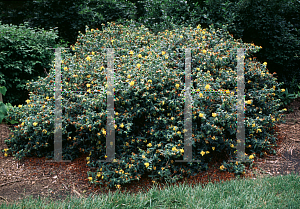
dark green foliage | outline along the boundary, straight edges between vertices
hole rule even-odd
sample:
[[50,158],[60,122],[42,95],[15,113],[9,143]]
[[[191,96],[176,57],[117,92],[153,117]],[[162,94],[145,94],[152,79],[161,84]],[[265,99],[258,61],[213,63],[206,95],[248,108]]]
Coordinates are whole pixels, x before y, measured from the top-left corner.
[[33,3],[33,7],[36,8],[31,15],[33,17],[30,22],[30,25],[34,27],[44,28],[47,30],[52,27],[58,27],[59,32],[59,36],[71,44],[74,44],[78,35],[78,31],[85,31],[85,25],[96,28],[97,27],[102,28],[101,24],[110,21],[115,21],[121,18],[126,19],[126,18],[133,19],[135,18],[135,8],[133,4],[129,2],[117,0],[80,0],[76,1],[68,0],[59,1],[55,0],[34,0]]
[[0,86],[4,86],[7,88],[7,92],[3,99],[4,103],[10,103],[14,105],[24,104],[26,99],[28,99],[28,91],[24,88],[28,80],[37,80],[39,76],[45,76],[44,69],[45,67],[48,73],[50,69],[49,65],[54,58],[54,54],[52,50],[45,49],[48,47],[56,47],[57,31],[45,31],[43,30],[35,31],[35,29],[29,27],[27,23],[17,26],[2,24],[0,20]]
[[22,23],[27,22],[30,20],[30,15],[32,7],[33,9],[32,2],[33,1],[6,1],[0,0],[0,20],[1,20],[3,24],[9,24],[18,25]]
[[281,0],[268,1],[262,0],[250,0],[245,2],[238,7],[239,19],[242,23],[244,29],[243,36],[243,41],[249,42],[252,41],[256,44],[262,46],[263,48],[256,56],[260,60],[268,62],[268,67],[271,72],[277,72],[279,81],[284,81],[285,83],[284,88],[288,87],[293,93],[296,89],[296,85],[289,85],[294,75],[300,83],[300,65],[299,67],[300,60],[299,56],[300,52],[299,25],[300,1],[288,0],[283,1]]

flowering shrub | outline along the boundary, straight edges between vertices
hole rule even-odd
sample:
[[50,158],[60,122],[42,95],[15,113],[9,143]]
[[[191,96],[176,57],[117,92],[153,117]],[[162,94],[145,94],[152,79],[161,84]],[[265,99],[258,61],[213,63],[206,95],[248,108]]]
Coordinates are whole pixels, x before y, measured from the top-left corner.
[[[236,48],[248,48],[245,52],[245,141],[246,153],[251,161],[256,155],[272,151],[272,147],[276,145],[276,138],[272,128],[281,118],[282,110],[278,111],[279,101],[276,97],[276,89],[279,85],[266,68],[267,63],[262,64],[251,59],[251,54],[256,52],[261,48],[250,44],[244,44],[235,40],[224,30],[211,27],[207,30],[201,28],[200,24],[197,28],[185,27],[153,35],[143,26],[132,21],[122,25],[111,23],[102,31],[86,28],[86,35],[81,34],[72,50],[76,53],[72,57],[67,51],[63,51],[61,67],[62,71],[62,89],[70,91],[85,91],[62,93],[62,105],[63,109],[62,128],[63,160],[71,160],[78,156],[79,152],[90,153],[86,160],[89,166],[97,168],[96,172],[89,173],[89,181],[94,184],[104,184],[119,187],[123,184],[138,179],[144,174],[150,174],[154,180],[161,179],[174,181],[197,172],[201,169],[207,169],[207,164],[216,153],[224,151],[232,158],[236,152],[236,105],[237,99],[233,91],[237,83],[237,67]],[[12,154],[18,159],[32,155],[53,157],[54,149],[54,80],[55,68],[53,67],[49,76],[34,83],[28,83],[28,88],[31,93],[27,105],[13,108],[7,117],[22,118],[21,123],[6,142],[9,148],[5,153]],[[115,114],[115,158],[113,162],[98,162],[106,158],[106,93],[92,92],[107,87],[107,60],[105,48],[115,48],[114,70]],[[184,150],[184,117],[185,59],[184,48],[197,48],[192,50],[191,70],[193,107],[192,116],[193,160],[201,160],[201,162],[178,163],[174,160],[183,160]],[[237,161],[232,167],[225,159],[220,169],[240,174],[244,172],[244,165]],[[213,93],[204,90],[227,90]]]

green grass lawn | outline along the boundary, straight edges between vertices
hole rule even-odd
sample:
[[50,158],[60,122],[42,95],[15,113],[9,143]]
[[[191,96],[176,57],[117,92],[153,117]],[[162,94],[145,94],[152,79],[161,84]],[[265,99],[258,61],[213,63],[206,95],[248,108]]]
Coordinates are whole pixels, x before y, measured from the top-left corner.
[[140,193],[136,196],[118,193],[101,196],[95,196],[84,199],[74,198],[56,202],[41,200],[33,200],[29,198],[20,203],[8,206],[1,205],[0,208],[51,208],[55,209],[68,208],[83,208],[87,209],[104,208],[156,208],[218,208],[222,209],[231,208],[273,208],[300,208],[300,175],[291,174],[286,176],[267,177],[254,179],[240,179],[213,184],[210,182],[203,188],[200,186],[191,187],[183,186],[166,187],[163,191],[156,188],[150,190],[146,193]]

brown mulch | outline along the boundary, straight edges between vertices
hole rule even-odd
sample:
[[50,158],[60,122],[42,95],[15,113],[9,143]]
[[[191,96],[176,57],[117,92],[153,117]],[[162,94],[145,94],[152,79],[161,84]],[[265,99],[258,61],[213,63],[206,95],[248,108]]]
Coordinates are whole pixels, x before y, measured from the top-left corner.
[[[52,200],[64,200],[69,195],[79,197],[88,197],[89,195],[108,194],[108,189],[90,186],[87,179],[87,171],[92,171],[86,164],[86,159],[87,155],[82,154],[82,156],[69,163],[53,163],[45,162],[45,158],[27,157],[21,162],[14,160],[12,156],[4,157],[2,152],[0,152],[0,203],[10,203],[18,201],[31,195],[35,198],[41,197],[42,198],[48,197]],[[241,178],[259,178],[268,175],[268,176],[285,175],[296,172],[300,175],[300,107],[300,98],[296,98],[287,108],[289,110],[292,106],[295,111],[286,115],[287,124],[278,124],[275,129],[279,134],[277,142],[279,146],[275,148],[277,153],[275,156],[267,155],[269,156],[260,159],[254,158],[254,165],[252,169],[246,168],[246,174]],[[201,182],[204,186],[208,181],[215,182],[231,180],[236,178],[233,174],[226,172],[221,172],[219,168],[223,159],[219,160],[214,160],[209,165],[209,170],[200,172],[196,176],[186,179],[187,183],[193,185]],[[140,180],[122,187],[119,191],[124,192],[125,188],[129,192],[134,194],[138,192],[148,191],[154,185],[148,176],[143,176]],[[0,124],[0,150],[7,148],[3,140],[7,139],[10,133],[9,127],[14,128],[5,124]],[[163,184],[158,184],[159,188],[163,188]],[[110,189],[111,193],[117,189]],[[182,183],[183,179],[176,184]]]

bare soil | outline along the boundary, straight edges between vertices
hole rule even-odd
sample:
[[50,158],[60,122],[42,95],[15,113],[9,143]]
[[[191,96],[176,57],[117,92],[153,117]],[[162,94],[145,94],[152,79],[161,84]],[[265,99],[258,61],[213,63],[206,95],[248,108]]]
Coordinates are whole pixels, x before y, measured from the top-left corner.
[[[69,163],[54,163],[45,162],[45,158],[27,157],[21,162],[14,160],[12,156],[5,157],[0,151],[0,203],[12,203],[31,196],[34,198],[49,198],[53,201],[64,200],[69,195],[79,197],[87,197],[90,195],[107,194],[109,191],[114,192],[118,189],[109,189],[91,186],[87,179],[87,171],[94,171],[86,165],[86,159],[87,155],[82,154],[82,156]],[[257,178],[267,176],[286,175],[295,172],[300,176],[300,98],[296,98],[286,109],[294,108],[294,112],[285,114],[287,123],[276,125],[275,130],[279,133],[278,140],[278,147],[276,147],[277,155],[267,155],[267,157],[254,159],[254,165],[252,169],[247,168],[243,178]],[[209,181],[215,182],[231,180],[236,178],[233,174],[226,172],[222,172],[218,169],[222,161],[222,157],[216,156],[215,160],[209,164],[209,170],[200,172],[196,176],[185,179],[189,185],[194,185],[200,183],[204,185]],[[147,176],[143,176],[140,180],[123,186],[119,191],[135,194],[138,192],[148,191],[154,185],[151,179]],[[14,126],[3,124],[0,124],[0,150],[8,147],[4,142],[9,136]],[[163,184],[158,183],[158,187],[163,188]],[[183,182],[183,180],[176,183],[177,185]]]

